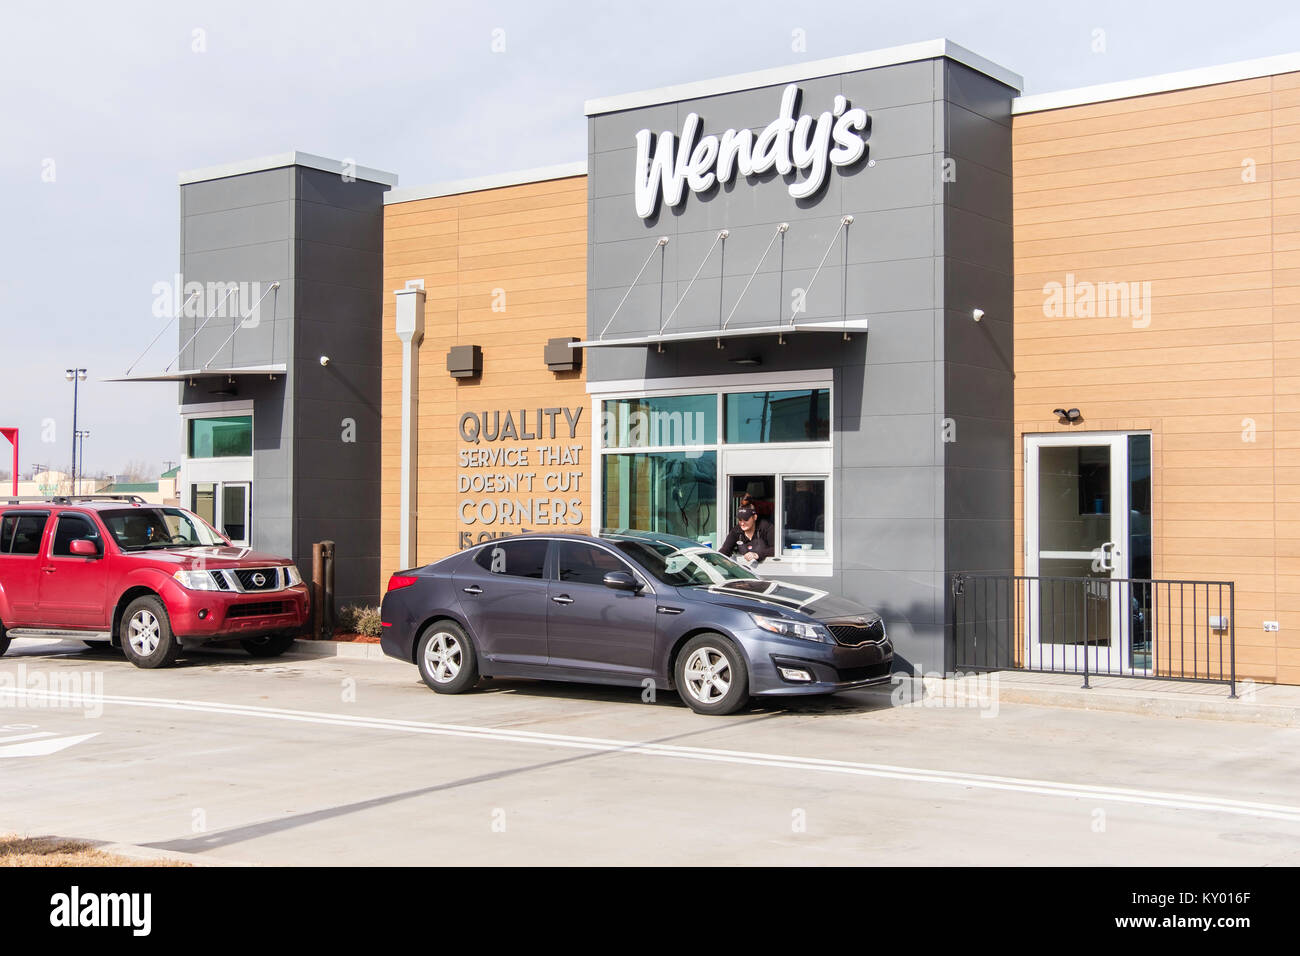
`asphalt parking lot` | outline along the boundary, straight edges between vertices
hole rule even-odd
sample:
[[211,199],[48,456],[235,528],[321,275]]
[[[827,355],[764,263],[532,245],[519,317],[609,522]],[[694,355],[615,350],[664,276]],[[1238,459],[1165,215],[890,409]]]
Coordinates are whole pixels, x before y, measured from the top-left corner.
[[165,671],[140,671],[111,651],[23,640],[0,663],[0,831],[109,841],[253,864],[1023,864],[1300,864],[1300,731],[1292,728],[1001,703],[997,708],[894,706],[889,689],[750,709],[725,719],[697,717],[668,692],[648,703],[639,690],[495,680],[471,695],[437,696],[403,663],[337,658],[253,660],[238,652],[204,654]]

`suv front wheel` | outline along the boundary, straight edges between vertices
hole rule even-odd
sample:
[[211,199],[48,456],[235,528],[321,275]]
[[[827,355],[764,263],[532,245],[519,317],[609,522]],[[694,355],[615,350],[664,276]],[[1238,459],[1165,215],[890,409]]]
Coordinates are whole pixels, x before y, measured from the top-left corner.
[[179,651],[179,643],[172,632],[169,617],[162,601],[154,596],[142,596],[129,604],[122,616],[119,633],[121,647],[127,659],[135,666],[148,669],[170,666],[175,660]]

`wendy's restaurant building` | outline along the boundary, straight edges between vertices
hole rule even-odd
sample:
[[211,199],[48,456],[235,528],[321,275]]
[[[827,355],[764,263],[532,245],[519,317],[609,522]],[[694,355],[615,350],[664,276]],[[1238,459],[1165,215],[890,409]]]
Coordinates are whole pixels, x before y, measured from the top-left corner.
[[[321,209],[295,219],[300,244],[331,229],[332,270],[358,269],[357,298],[341,312],[322,299],[295,307],[296,336],[332,320],[350,343],[348,379],[321,380],[315,340],[296,338],[289,382],[333,429],[345,394],[374,396],[379,437],[352,459],[315,458],[309,473],[290,460],[283,485],[294,502],[314,502],[316,483],[356,480],[330,507],[341,549],[369,553],[358,589],[376,595],[389,574],[486,540],[541,531],[650,530],[719,546],[745,493],[773,526],[775,553],[757,572],[804,589],[844,594],[883,612],[902,667],[916,672],[1012,667],[1179,678],[1300,680],[1300,434],[1286,414],[1299,399],[1285,361],[1300,338],[1300,57],[1291,56],[1026,98],[1019,76],[945,40],[590,101],[586,162],[422,188],[395,188],[385,173],[351,181],[366,224]],[[307,419],[260,414],[254,400],[253,436],[276,452],[281,421],[295,422],[295,442],[314,428]],[[370,247],[372,212],[381,218],[379,256]]]

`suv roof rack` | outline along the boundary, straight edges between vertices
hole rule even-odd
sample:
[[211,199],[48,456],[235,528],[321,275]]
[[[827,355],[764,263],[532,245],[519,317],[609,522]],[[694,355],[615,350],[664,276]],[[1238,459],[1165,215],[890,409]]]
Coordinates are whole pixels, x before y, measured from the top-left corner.
[[61,495],[11,496],[6,499],[7,504],[37,503],[56,504],[71,504],[77,502],[112,501],[121,501],[136,504],[144,504],[148,503],[140,496],[135,494],[104,494],[72,495]]

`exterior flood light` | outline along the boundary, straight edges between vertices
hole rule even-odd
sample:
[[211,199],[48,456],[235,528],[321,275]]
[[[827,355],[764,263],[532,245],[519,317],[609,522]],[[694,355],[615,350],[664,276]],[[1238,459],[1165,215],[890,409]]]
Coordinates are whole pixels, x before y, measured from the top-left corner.
[[984,310],[976,308],[972,312],[972,317],[975,322],[980,322],[984,315]]
[[1060,419],[1062,423],[1072,424],[1081,420],[1081,411],[1077,408],[1064,409],[1062,408],[1053,409],[1053,413]]

